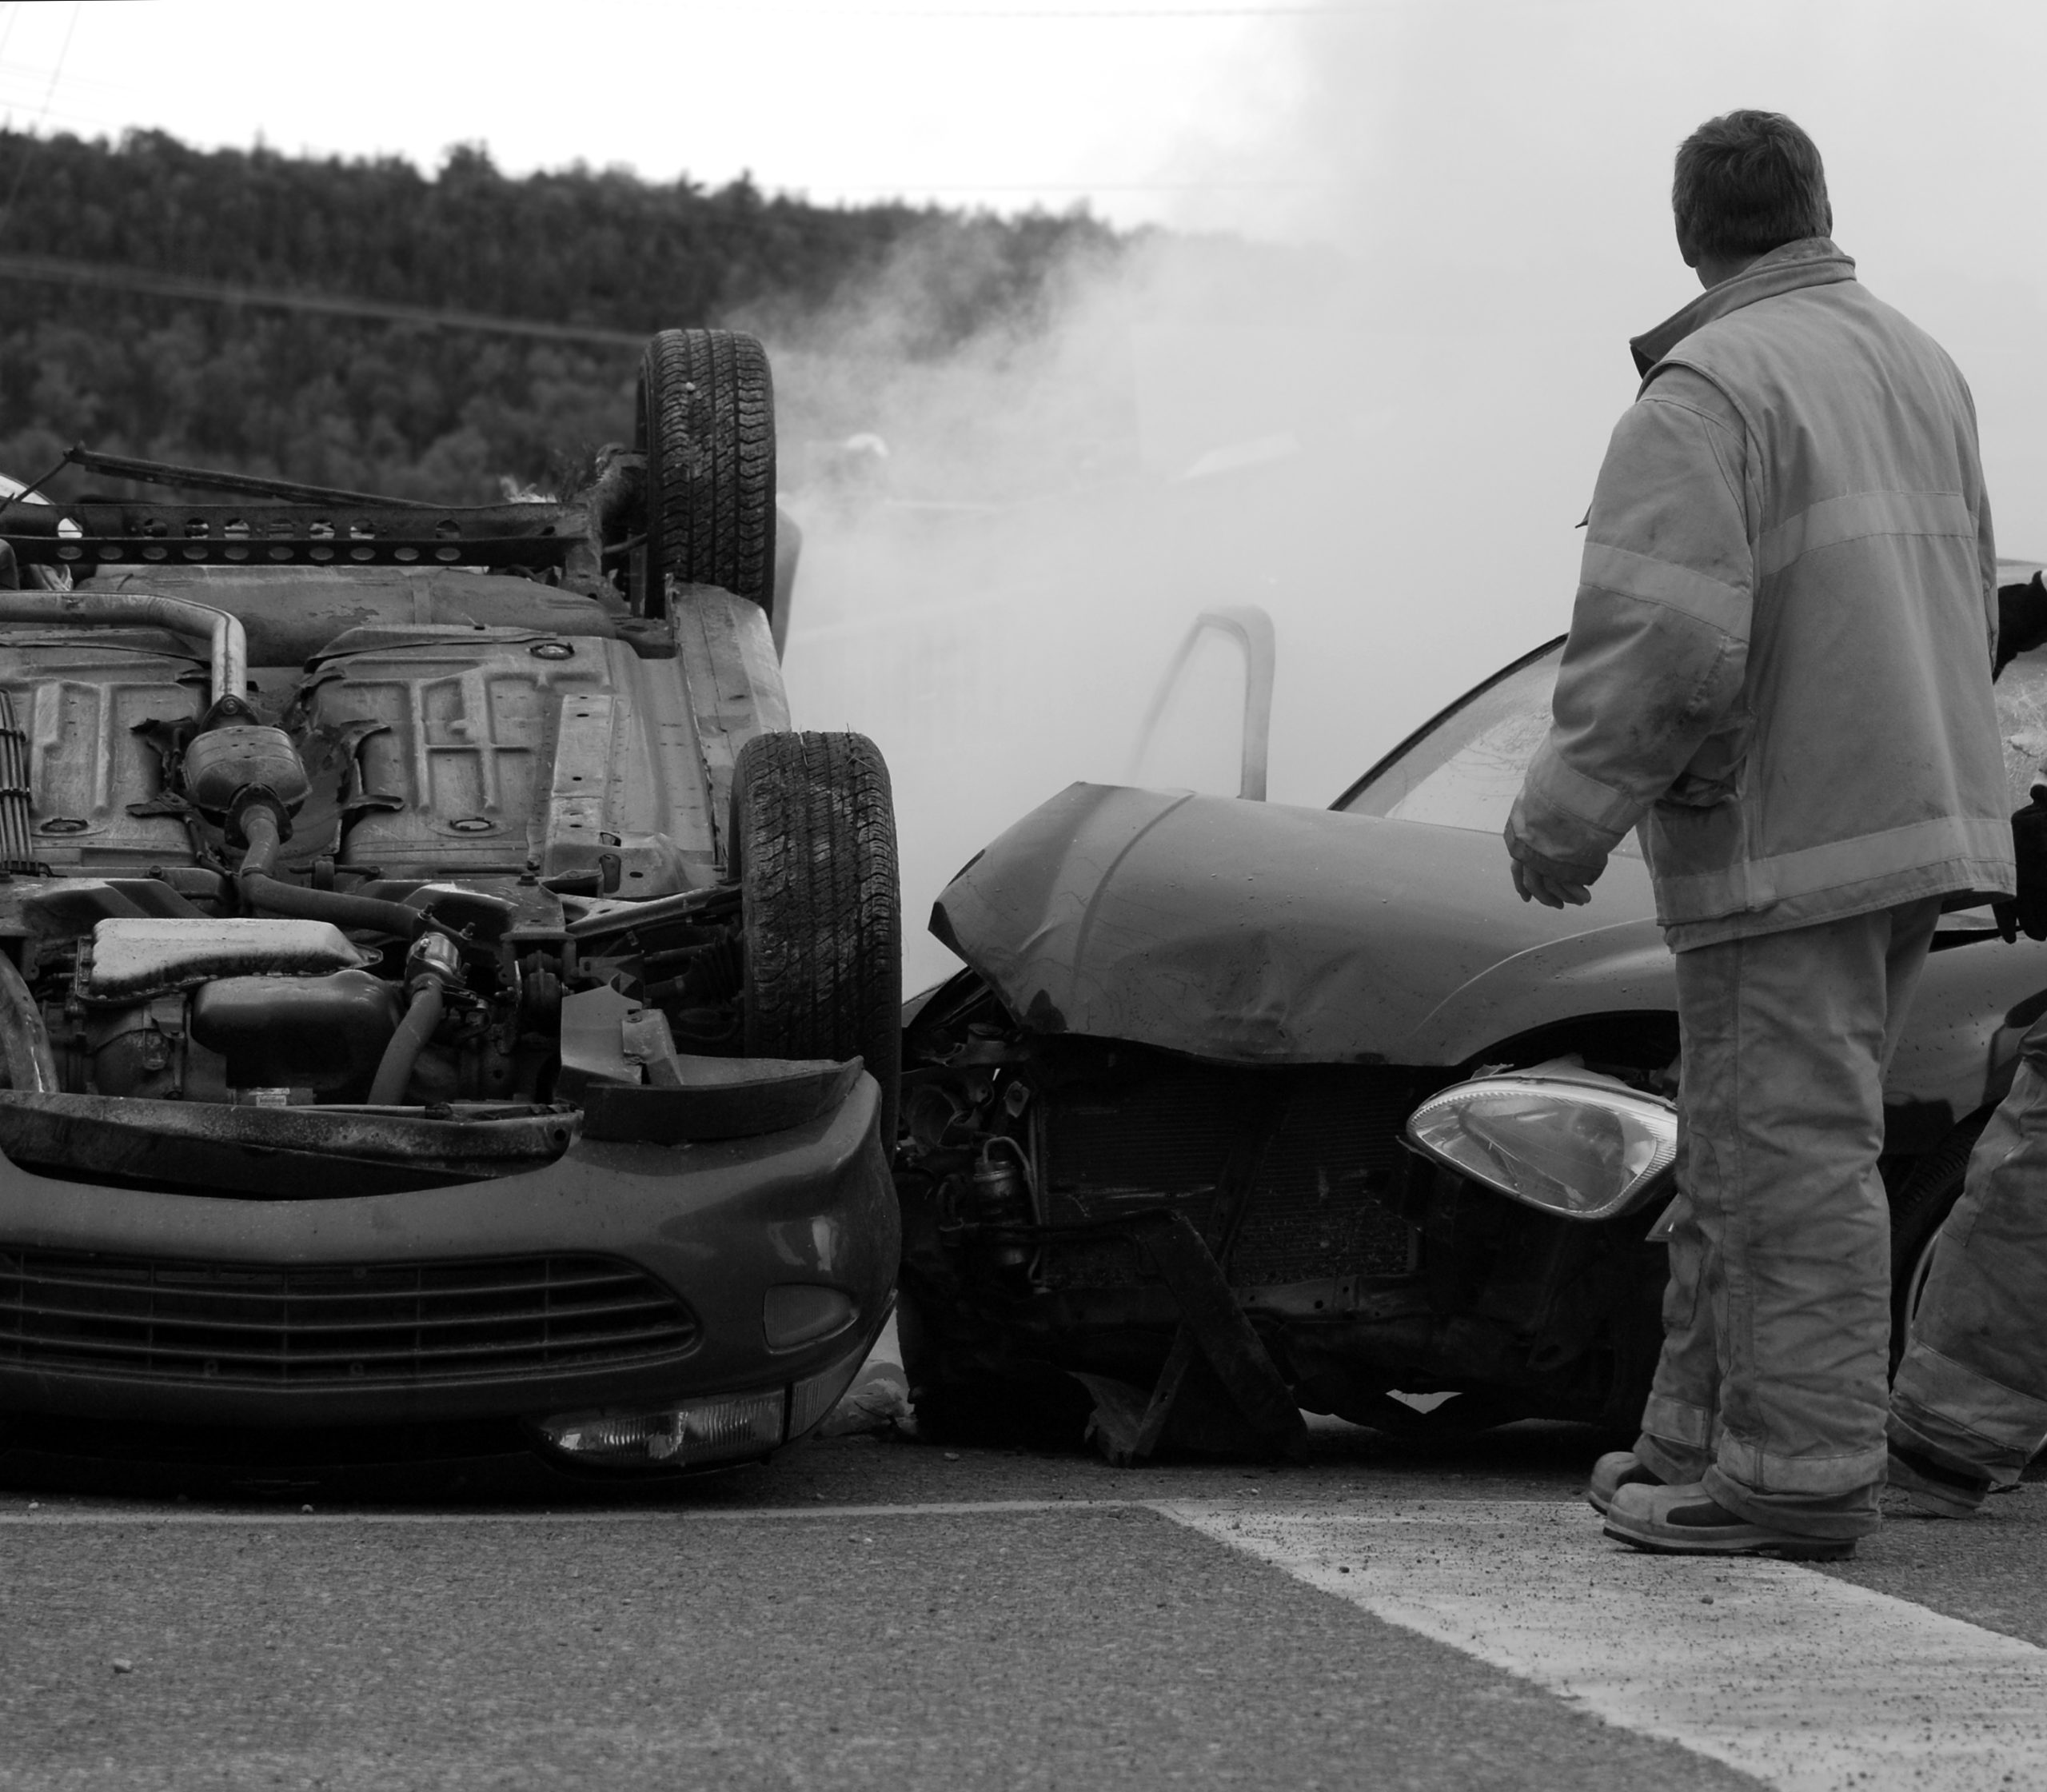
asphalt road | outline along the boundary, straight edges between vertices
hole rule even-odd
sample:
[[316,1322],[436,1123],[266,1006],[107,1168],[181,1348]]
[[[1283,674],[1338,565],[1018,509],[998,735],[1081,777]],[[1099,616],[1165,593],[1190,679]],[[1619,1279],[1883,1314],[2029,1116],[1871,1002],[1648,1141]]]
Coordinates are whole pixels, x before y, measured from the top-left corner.
[[[562,1483],[521,1464],[274,1477],[257,1486],[189,1472],[114,1471],[18,1452],[0,1456],[0,1787],[1056,1786],[1208,1786],[1582,1789],[1929,1782],[1835,1761],[1818,1778],[1693,1739],[1685,1726],[1593,1698],[1457,1630],[1376,1615],[1364,1590],[1383,1522],[1470,1519],[1453,1551],[1379,1551],[1383,1575],[1473,1570],[1510,1606],[1526,1523],[1585,1555],[1588,1574],[1637,1575],[1627,1590],[1594,1590],[1597,1633],[1705,1622],[1767,1631],[1785,1595],[1778,1582],[1754,1581],[1746,1607],[1664,1578],[1660,1564],[1603,1544],[1577,1492],[1595,1438],[1566,1427],[1526,1426],[1432,1449],[1343,1427],[1318,1429],[1307,1466],[1255,1471],[1191,1463],[1118,1472],[1097,1462],[855,1437],[799,1446],[768,1466],[653,1492]],[[2047,1496],[2031,1485],[1968,1524],[1895,1519],[1848,1565],[1796,1584],[1921,1618],[1937,1612],[2035,1646],[2047,1643]],[[1249,1551],[1251,1539],[1295,1517],[1363,1542],[1319,1586]],[[1880,1706],[1913,1692],[1911,1655],[1866,1690]],[[1697,1586],[1739,1598],[1744,1567],[1718,1563]],[[1854,1616],[1828,1622],[1851,1662]]]

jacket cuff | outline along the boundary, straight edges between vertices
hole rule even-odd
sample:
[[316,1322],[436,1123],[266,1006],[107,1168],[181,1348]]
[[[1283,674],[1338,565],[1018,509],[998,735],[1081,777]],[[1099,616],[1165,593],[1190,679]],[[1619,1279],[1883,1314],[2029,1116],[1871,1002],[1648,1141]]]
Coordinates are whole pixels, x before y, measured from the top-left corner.
[[1529,769],[1509,822],[1509,837],[1545,859],[1590,870],[1594,875],[1638,818],[1640,807],[1630,798],[1574,770],[1561,757],[1552,738],[1546,740]]

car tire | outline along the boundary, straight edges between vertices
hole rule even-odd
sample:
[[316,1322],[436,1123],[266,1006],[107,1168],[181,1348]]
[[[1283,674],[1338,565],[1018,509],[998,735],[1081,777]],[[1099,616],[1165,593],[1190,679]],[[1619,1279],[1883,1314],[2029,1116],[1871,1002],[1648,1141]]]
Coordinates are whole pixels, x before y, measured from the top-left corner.
[[776,569],[776,436],[772,377],[765,351],[754,337],[724,329],[665,329],[652,337],[643,355],[636,400],[636,445],[646,457],[644,549],[635,558],[636,609],[649,616],[664,613],[666,581],[720,586],[772,613]]
[[1913,1168],[1890,1202],[1891,1264],[1891,1317],[1890,1369],[1893,1376],[1901,1359],[1938,1232],[1963,1191],[1969,1158],[1989,1116],[1988,1111],[1962,1122]]
[[744,937],[744,1048],[749,1055],[801,1059],[862,1059],[881,1091],[881,1141],[892,1155],[900,1078],[901,928],[898,862],[890,778],[879,748],[868,738],[854,733],[778,732],[757,736],[744,746],[734,766],[730,831],[732,876],[740,886]]

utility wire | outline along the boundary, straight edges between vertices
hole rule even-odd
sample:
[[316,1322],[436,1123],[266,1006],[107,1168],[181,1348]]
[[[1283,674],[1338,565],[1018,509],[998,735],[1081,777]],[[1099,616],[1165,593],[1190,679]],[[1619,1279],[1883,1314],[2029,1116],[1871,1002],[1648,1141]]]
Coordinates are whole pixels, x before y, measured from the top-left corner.
[[[781,10],[864,18],[970,22],[985,20],[1047,20],[1072,22],[1363,17],[1416,10],[1422,0],[1352,0],[1352,3],[1248,5],[1201,6],[946,7],[838,4],[836,0],[782,0]],[[752,6],[712,5],[692,10],[728,12],[753,10]]]
[[[1055,194],[1085,197],[1097,193],[1211,192],[1283,190],[1315,190],[1342,188],[1347,183],[1334,178],[1308,180],[1252,180],[1188,181],[933,184],[914,182],[889,183],[828,183],[824,190],[832,193],[904,197],[905,204],[917,203],[909,195],[938,194],[968,195],[994,193],[1032,194]],[[785,190],[800,197],[809,189],[792,187]]]
[[[59,52],[50,73],[49,82],[34,123],[40,124],[48,118],[70,48],[83,1],[74,0]],[[11,220],[12,212],[27,173],[43,138],[33,129],[27,134],[31,140],[19,163],[4,207],[0,207],[0,228]],[[8,25],[10,31],[13,21],[11,17]]]
[[314,293],[251,287],[108,263],[82,261],[33,254],[0,253],[0,277],[74,286],[93,287],[228,305],[429,325],[433,327],[636,349],[644,347],[648,334]]

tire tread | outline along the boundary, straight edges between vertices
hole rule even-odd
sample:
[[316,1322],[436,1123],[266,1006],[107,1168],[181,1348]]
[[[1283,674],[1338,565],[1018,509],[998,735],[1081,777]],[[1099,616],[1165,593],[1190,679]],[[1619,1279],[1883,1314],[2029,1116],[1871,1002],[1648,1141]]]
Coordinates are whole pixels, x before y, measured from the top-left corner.
[[775,553],[776,434],[772,377],[765,351],[754,337],[724,329],[664,329],[652,338],[643,357],[640,377],[641,444],[648,457],[648,584],[656,601],[668,574],[681,583],[714,584],[772,611]]
[[884,1146],[891,1149],[900,1063],[901,916],[892,795],[886,764],[872,741],[852,733],[792,732],[761,735],[747,743],[735,768],[733,830],[746,936],[744,1044],[750,1055],[805,1058],[863,1056],[884,1094]]

